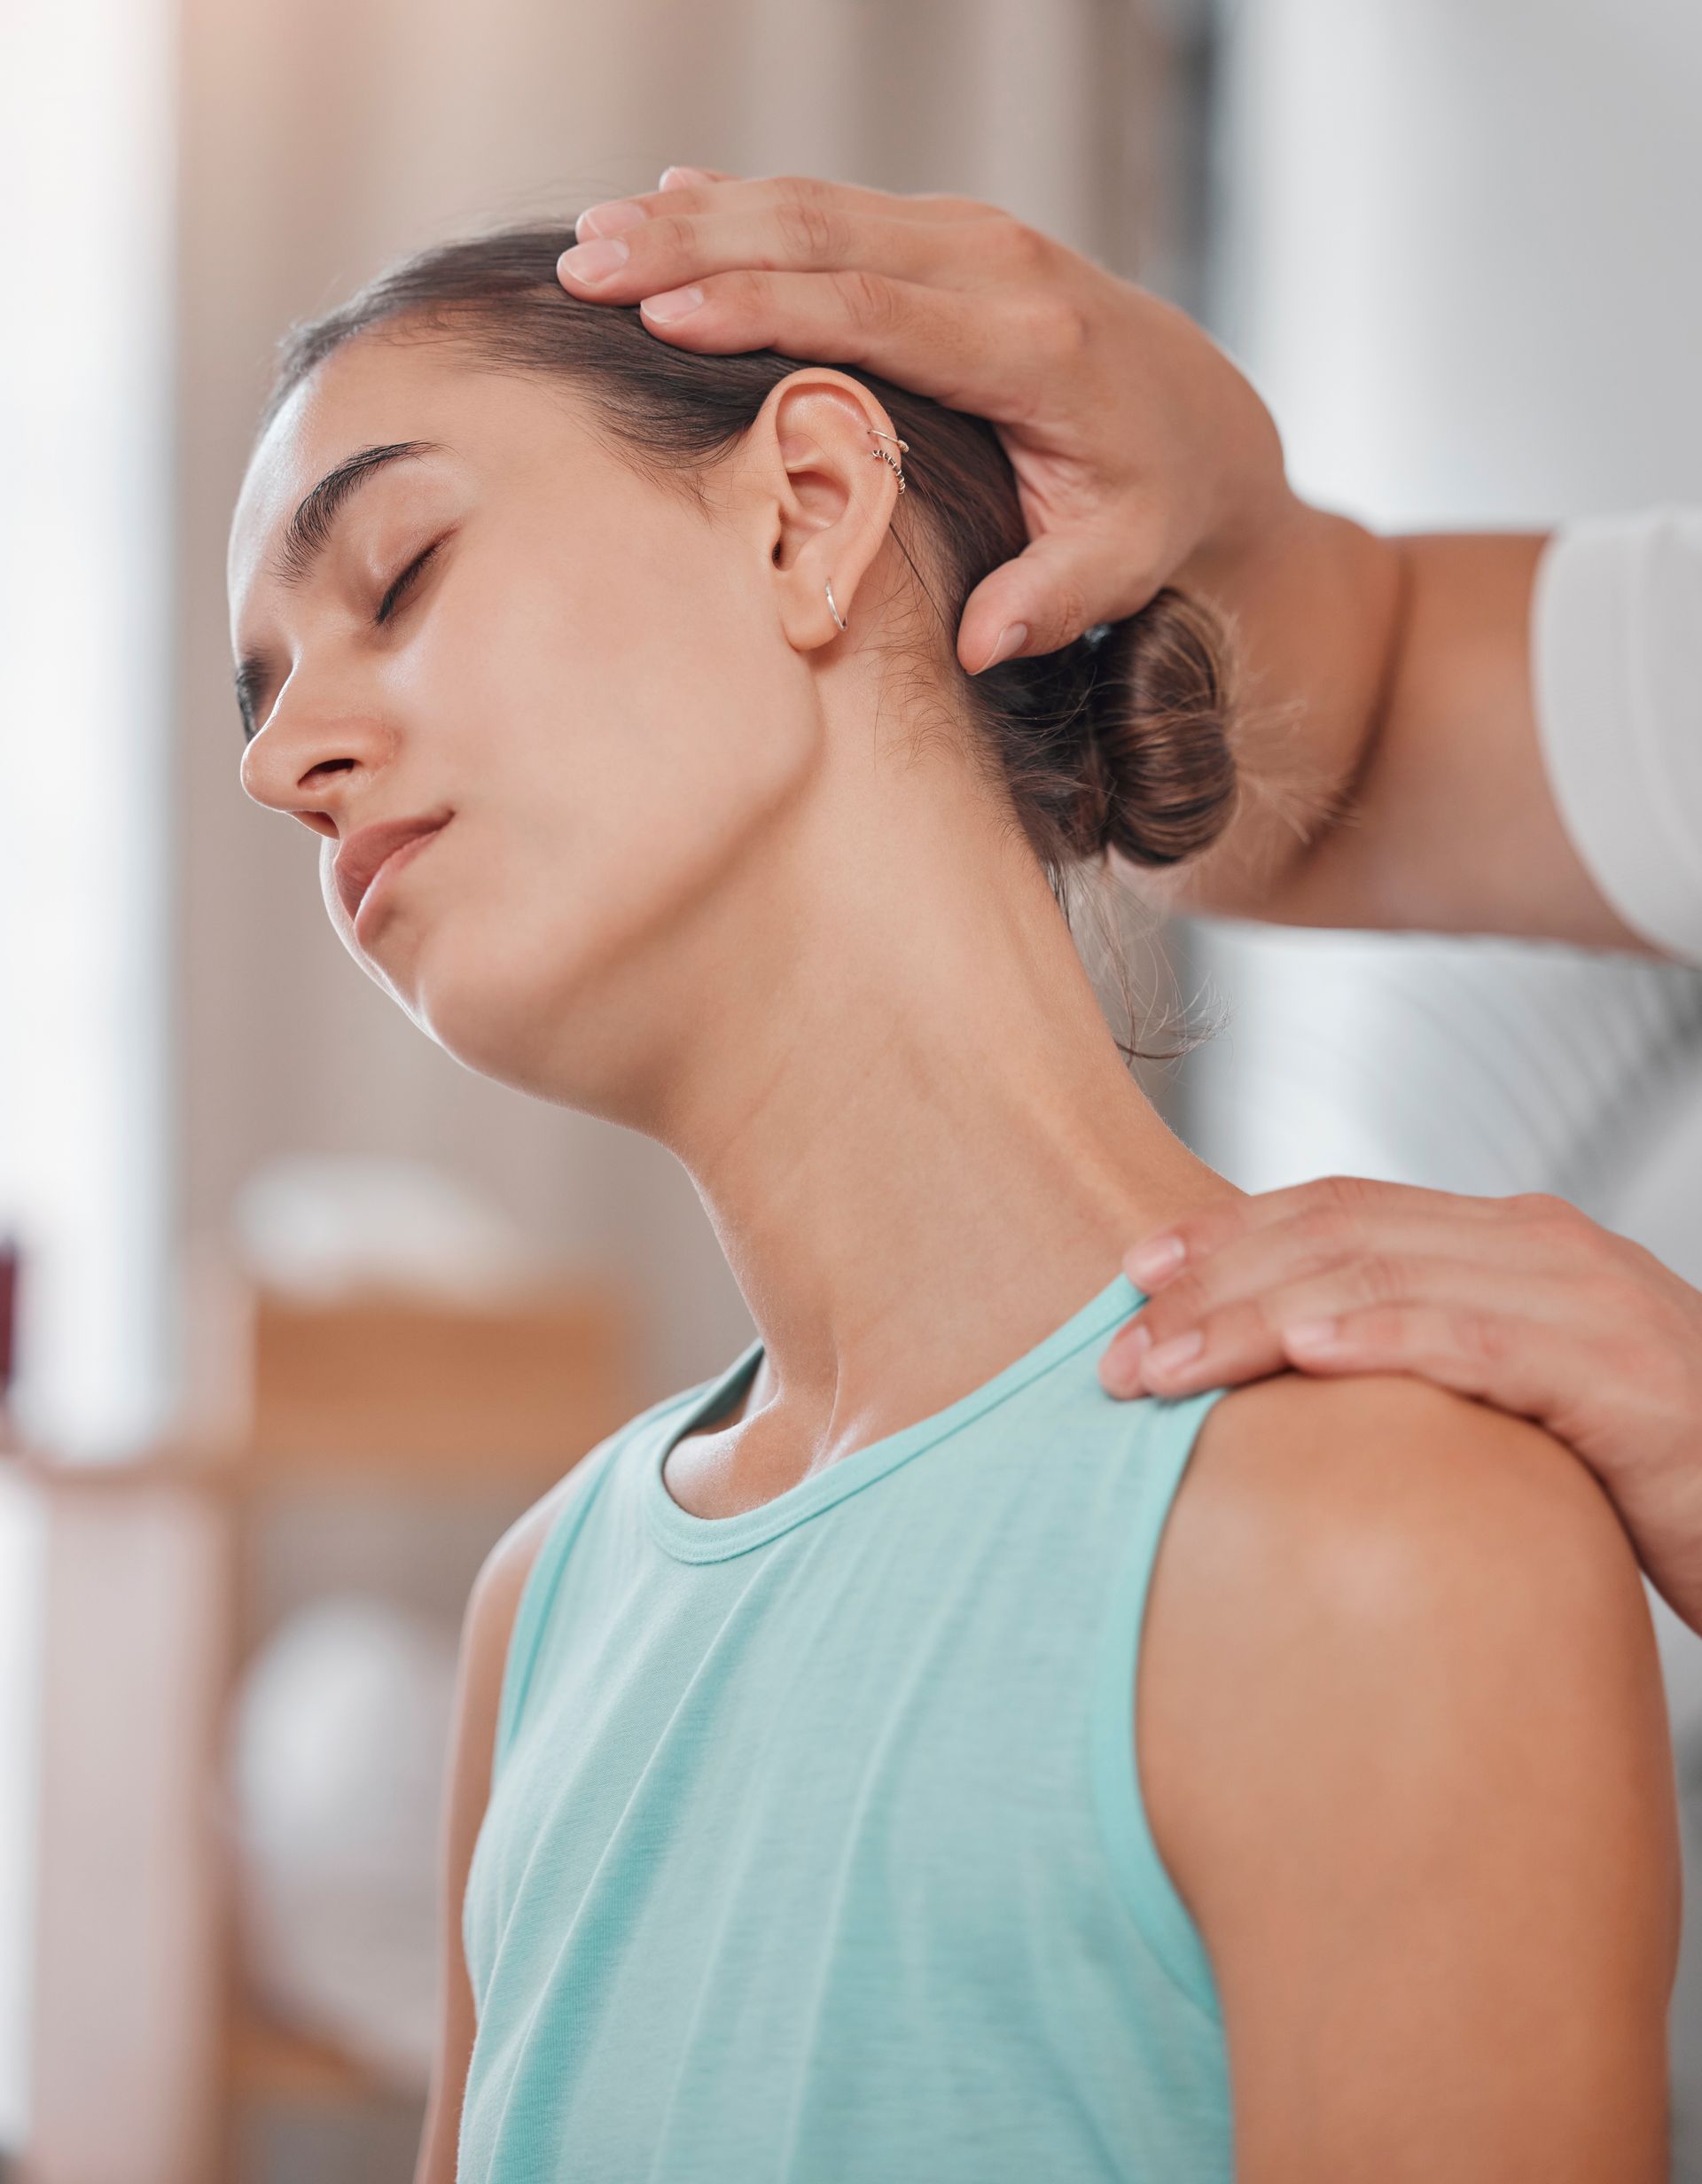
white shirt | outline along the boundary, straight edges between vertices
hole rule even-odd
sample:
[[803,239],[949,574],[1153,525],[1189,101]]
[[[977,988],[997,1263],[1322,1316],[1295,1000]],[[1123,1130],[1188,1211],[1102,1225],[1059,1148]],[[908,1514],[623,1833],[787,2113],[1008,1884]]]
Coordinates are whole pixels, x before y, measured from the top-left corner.
[[1702,966],[1702,508],[1667,508],[1573,521],[1553,534],[1539,562],[1533,607],[1532,659],[1537,723],[1546,768],[1566,831],[1600,892],[1626,924],[1672,957]]

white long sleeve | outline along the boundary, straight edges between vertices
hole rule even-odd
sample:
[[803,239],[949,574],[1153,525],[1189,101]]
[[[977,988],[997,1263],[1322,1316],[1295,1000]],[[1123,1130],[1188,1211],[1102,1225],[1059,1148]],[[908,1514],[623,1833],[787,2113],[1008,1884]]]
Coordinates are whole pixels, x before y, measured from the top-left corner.
[[1546,768],[1567,832],[1600,891],[1625,923],[1676,959],[1702,966],[1702,508],[1667,508],[1573,521],[1555,532],[1539,561],[1530,635],[1536,714]]

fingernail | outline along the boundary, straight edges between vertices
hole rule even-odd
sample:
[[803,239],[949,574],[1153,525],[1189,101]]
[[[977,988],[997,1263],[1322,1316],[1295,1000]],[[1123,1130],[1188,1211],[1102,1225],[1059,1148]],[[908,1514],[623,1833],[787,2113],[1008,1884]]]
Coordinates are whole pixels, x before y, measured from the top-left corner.
[[1283,1330],[1284,1341],[1294,1348],[1318,1353],[1342,1347],[1339,1322],[1332,1318],[1319,1318],[1292,1323]]
[[578,245],[563,254],[558,262],[558,269],[586,284],[595,284],[610,277],[630,255],[628,244],[615,238]]
[[1152,1350],[1144,1361],[1144,1374],[1149,1377],[1155,1373],[1162,1374],[1181,1367],[1198,1354],[1203,1346],[1203,1331],[1194,1330],[1161,1345]]
[[1122,1333],[1105,1355],[1102,1366],[1102,1383],[1115,1395],[1128,1397],[1142,1392],[1143,1378],[1142,1367],[1144,1353],[1150,1345],[1151,1336],[1144,1325],[1137,1322]]
[[675,165],[663,170],[659,182],[659,189],[665,190],[673,187],[707,183],[708,177],[705,171],[690,166]]
[[697,285],[690,285],[658,294],[642,300],[640,308],[644,315],[660,323],[668,323],[683,317],[698,308],[704,300],[704,290]]
[[981,672],[985,672],[1015,654],[1027,639],[1028,630],[1027,624],[1018,623],[1003,628],[994,647],[985,661]]
[[589,207],[580,214],[575,225],[576,238],[582,241],[589,238],[606,238],[644,222],[648,216],[643,209],[629,200],[613,200]]
[[1130,1280],[1138,1285],[1147,1285],[1162,1278],[1175,1270],[1185,1259],[1185,1246],[1180,1238],[1166,1236],[1147,1241],[1131,1250],[1124,1260],[1125,1270]]

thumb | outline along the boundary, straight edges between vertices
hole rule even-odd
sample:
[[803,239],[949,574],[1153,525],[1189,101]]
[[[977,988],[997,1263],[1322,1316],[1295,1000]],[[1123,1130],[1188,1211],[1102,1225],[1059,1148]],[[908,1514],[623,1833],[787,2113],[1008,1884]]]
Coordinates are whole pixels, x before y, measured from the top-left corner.
[[1079,534],[1042,536],[1032,542],[1020,555],[991,572],[972,593],[964,610],[957,641],[957,657],[967,672],[977,675],[1001,659],[1057,651],[1100,622],[1122,618],[1146,604],[1159,586],[1131,573],[1132,554],[1118,555],[1098,539]]

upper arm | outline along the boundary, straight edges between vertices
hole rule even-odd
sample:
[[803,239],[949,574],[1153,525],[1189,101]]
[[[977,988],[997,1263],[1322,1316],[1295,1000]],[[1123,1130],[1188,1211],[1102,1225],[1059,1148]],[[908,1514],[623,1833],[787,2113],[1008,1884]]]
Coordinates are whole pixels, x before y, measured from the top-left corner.
[[439,2047],[414,2184],[454,2184],[463,2094],[477,2024],[462,1941],[462,1911],[468,1870],[489,1796],[497,1716],[507,1654],[521,1594],[571,1473],[511,1525],[486,1557],[472,1590],[464,1617],[449,1759],[441,1852]]
[[1143,1657],[1138,1754],[1156,1840],[1208,1947],[1224,2008],[1240,2177],[1247,2184],[1347,2184],[1347,2180],[1653,2184],[1666,2176],[1666,2015],[1675,1969],[1679,1899],[1677,1825],[1663,1689],[1642,1582],[1619,1519],[1585,1469],[1538,1427],[1400,1376],[1313,1382],[1289,1374],[1232,1392],[1206,1418],[1152,1580]]

